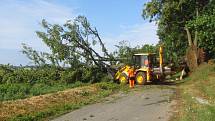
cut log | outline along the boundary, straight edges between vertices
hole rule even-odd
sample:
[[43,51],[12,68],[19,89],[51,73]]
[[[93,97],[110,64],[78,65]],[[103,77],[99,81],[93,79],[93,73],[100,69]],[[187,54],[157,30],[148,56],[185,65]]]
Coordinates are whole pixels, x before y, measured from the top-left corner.
[[184,75],[185,75],[185,68],[184,68],[181,73],[180,80],[182,80]]

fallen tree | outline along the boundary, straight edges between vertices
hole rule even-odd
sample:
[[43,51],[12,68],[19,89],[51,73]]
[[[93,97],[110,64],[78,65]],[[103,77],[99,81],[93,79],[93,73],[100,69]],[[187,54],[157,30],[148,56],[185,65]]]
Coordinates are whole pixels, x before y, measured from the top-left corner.
[[[109,54],[96,28],[92,27],[86,17],[82,16],[79,16],[73,20],[68,21],[62,26],[61,26],[57,24],[50,24],[46,21],[42,19],[42,26],[45,30],[45,32],[38,31],[36,32],[39,38],[41,38],[44,43],[48,46],[51,51],[51,53],[41,52],[36,51],[29,47],[25,44],[23,44],[23,53],[27,55],[28,58],[34,62],[34,64],[39,65],[39,66],[47,64],[51,64],[55,66],[62,66],[76,69],[80,67],[86,67],[97,66],[101,71],[108,72],[113,76],[113,69],[110,67],[111,65],[110,61],[114,60],[114,59],[113,55]],[[97,52],[98,50],[96,49],[101,49],[101,52]],[[105,58],[106,62],[103,61]]]

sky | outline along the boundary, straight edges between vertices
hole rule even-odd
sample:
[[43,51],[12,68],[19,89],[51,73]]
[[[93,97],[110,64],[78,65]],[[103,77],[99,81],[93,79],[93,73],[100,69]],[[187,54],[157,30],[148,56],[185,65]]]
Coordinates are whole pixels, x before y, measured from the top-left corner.
[[21,52],[22,48],[21,44],[24,43],[32,47],[36,50],[41,51],[48,51],[47,47],[43,43],[36,35],[35,31],[43,31],[40,23],[42,19],[46,19],[49,23],[58,24],[64,24],[67,20],[71,20],[79,15],[83,15],[87,17],[90,22],[92,26],[96,27],[102,39],[110,52],[117,48],[113,46],[116,45],[121,41],[124,40],[128,41],[129,45],[132,47],[139,45],[148,44],[156,44],[158,41],[158,36],[156,35],[157,27],[156,23],[149,23],[148,20],[144,20],[141,15],[144,3],[150,0],[1,0],[0,5],[0,64],[9,64],[18,65],[20,64],[25,65],[30,64],[28,59]]

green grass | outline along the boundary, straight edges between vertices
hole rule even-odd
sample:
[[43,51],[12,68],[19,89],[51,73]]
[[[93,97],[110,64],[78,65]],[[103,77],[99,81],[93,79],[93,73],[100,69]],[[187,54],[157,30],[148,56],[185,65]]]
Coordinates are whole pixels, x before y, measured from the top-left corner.
[[80,104],[62,104],[58,106],[50,108],[44,111],[33,113],[35,114],[23,115],[19,115],[8,120],[15,121],[37,121],[44,120],[48,119],[48,117],[54,116],[66,113],[66,112],[80,108],[82,106],[87,105],[83,103],[78,103]]
[[[179,86],[181,99],[180,101],[181,105],[180,110],[180,114],[177,118],[177,120],[182,121],[214,121],[215,119],[215,65],[210,65],[204,64],[206,65],[201,65],[196,71],[192,73],[189,77],[184,80],[184,83]],[[207,100],[210,104],[204,104],[200,103],[196,100],[196,96],[197,97]]]
[[51,93],[63,90],[80,86],[87,85],[87,83],[86,83],[77,82],[72,84],[60,83],[47,84],[43,83],[37,83],[32,85],[28,83],[16,83],[4,84],[0,84],[0,101],[13,100],[17,99],[21,99],[33,96],[41,95],[44,94]]
[[29,114],[19,115],[14,116],[16,117],[12,117],[8,120],[15,121],[38,121],[51,119],[55,117],[66,113],[79,108],[85,105],[90,104],[101,101],[103,99],[111,94],[112,94],[121,90],[124,91],[128,91],[128,87],[127,86],[119,85],[114,83],[108,82],[101,82],[93,85],[99,90],[93,93],[81,93],[82,97],[83,98],[78,99],[75,103],[73,102],[66,102],[68,103],[62,102],[60,103],[56,105],[57,104],[53,104],[53,106],[46,107],[44,110],[40,111],[33,112]]

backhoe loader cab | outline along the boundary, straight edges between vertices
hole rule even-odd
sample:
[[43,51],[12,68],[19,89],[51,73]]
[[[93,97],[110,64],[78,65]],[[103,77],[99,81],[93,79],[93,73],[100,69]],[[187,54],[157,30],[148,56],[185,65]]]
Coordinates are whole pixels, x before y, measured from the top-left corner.
[[135,68],[151,67],[153,67],[157,66],[157,62],[156,55],[155,53],[141,53],[137,54],[134,54],[132,59],[134,60],[132,61],[134,66],[135,66]]

